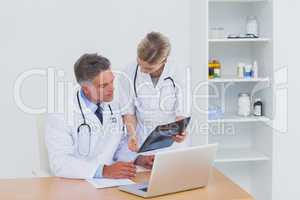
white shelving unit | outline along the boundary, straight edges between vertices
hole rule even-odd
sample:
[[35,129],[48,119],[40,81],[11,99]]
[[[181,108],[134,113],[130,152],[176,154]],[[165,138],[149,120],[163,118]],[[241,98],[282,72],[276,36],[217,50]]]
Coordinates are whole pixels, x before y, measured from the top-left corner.
[[[194,144],[219,143],[219,149],[216,156],[215,166],[226,175],[251,194],[256,200],[272,200],[272,186],[273,130],[271,126],[274,112],[273,105],[274,92],[273,85],[274,76],[273,39],[273,0],[206,0],[204,1],[191,1],[191,69],[192,87],[195,94],[202,98],[193,98],[193,122],[208,128],[204,131],[199,129],[192,139]],[[259,97],[263,102],[263,116],[259,117],[253,116],[243,117],[237,115],[238,94],[247,92],[254,98]],[[256,16],[259,22],[260,37],[256,39],[227,39],[226,36],[230,34],[245,34],[247,16]],[[258,78],[244,79],[237,78],[237,64],[240,62],[252,64],[255,60],[258,64]],[[208,61],[215,58],[221,62],[221,78],[208,79]],[[214,27],[224,27],[224,38],[210,38],[209,30]],[[213,107],[221,107],[222,113],[213,119],[206,111]],[[202,83],[207,83],[205,88]],[[200,91],[198,85],[202,86]]]
[[227,123],[231,122],[232,123],[249,122],[266,122],[270,121],[270,119],[266,117],[262,116],[246,116],[248,117],[239,116],[236,114],[224,114],[224,116],[222,118],[218,119],[208,119],[208,123]]
[[267,0],[209,0],[209,2],[220,2],[235,3],[239,2],[244,3],[249,3],[256,2],[260,2],[269,1]]
[[219,149],[215,162],[220,163],[240,162],[244,162],[261,161],[266,161],[270,159],[270,158],[261,153],[254,150],[250,148],[222,148],[224,149]]
[[225,38],[223,39],[209,39],[209,42],[212,43],[254,43],[258,42],[259,44],[259,42],[263,43],[270,42],[270,39],[268,38],[264,38],[248,39],[229,39]]
[[268,77],[264,78],[251,78],[243,79],[239,78],[221,77],[223,78],[219,78],[209,79],[208,82],[213,83],[230,83],[247,82],[270,82],[270,79]]
[[[272,164],[270,157],[272,157],[272,129],[265,128],[267,124],[272,118],[272,104],[273,104],[271,83],[273,78],[273,71],[272,30],[270,26],[272,23],[272,1],[251,1],[233,0],[227,1],[208,1],[208,30],[210,30],[210,26],[222,26],[226,35],[233,34],[241,34],[245,33],[246,25],[246,19],[248,15],[256,15],[259,22],[260,27],[260,38],[254,39],[229,39],[225,38],[213,39],[208,38],[208,59],[217,59],[224,64],[222,69],[221,78],[209,80],[209,83],[214,85],[221,95],[218,101],[215,97],[215,92],[209,90],[208,106],[217,104],[222,106],[225,113],[220,119],[208,119],[208,123],[211,128],[208,135],[208,143],[218,142],[220,147],[216,160],[216,166],[227,175],[241,185],[257,199],[271,199],[272,188],[271,187],[272,180],[270,174],[272,170]],[[243,117],[237,115],[237,97],[240,92],[246,92],[250,94],[254,97],[259,97],[263,100],[265,109],[264,116],[260,117],[253,116]],[[237,62],[253,63],[255,59],[259,64],[259,74],[260,78],[252,79],[248,79],[226,78],[229,77],[235,77]],[[234,133],[233,135],[220,131],[213,130],[217,123],[222,124],[230,125]],[[265,87],[257,92],[255,90],[256,86],[262,83],[268,83]],[[238,169],[238,163],[246,162],[242,166],[250,169],[243,171]],[[234,84],[235,87],[226,87],[226,84]],[[231,173],[230,170],[240,171],[240,173]],[[264,186],[258,183],[264,181]],[[257,177],[261,178],[259,181]]]

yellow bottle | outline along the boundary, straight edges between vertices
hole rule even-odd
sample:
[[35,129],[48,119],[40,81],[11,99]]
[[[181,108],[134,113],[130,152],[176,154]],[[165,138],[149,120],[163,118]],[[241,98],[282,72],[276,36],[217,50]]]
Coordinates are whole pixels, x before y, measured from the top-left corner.
[[209,63],[208,68],[209,66],[209,79],[218,78],[222,77],[221,76],[221,65],[219,61],[217,60],[211,60]]

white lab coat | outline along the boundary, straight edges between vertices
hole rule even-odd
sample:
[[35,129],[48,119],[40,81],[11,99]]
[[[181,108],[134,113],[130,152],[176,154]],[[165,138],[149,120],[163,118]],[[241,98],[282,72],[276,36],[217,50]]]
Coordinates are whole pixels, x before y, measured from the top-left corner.
[[[122,114],[135,114],[137,118],[137,132],[139,145],[141,145],[152,131],[158,125],[174,122],[177,116],[189,116],[189,109],[187,106],[187,96],[188,84],[186,76],[188,72],[185,68],[180,68],[169,62],[165,65],[164,70],[158,81],[156,86],[153,85],[150,75],[142,72],[139,66],[136,81],[136,88],[138,97],[135,96],[134,87],[134,79],[137,63],[133,63],[127,67],[121,77],[122,96]],[[182,143],[174,143],[171,148],[183,147],[188,145],[189,141],[187,139]],[[163,80],[168,77],[170,77],[174,80],[175,86],[175,89],[171,79]],[[129,153],[125,151],[122,151],[122,156]]]
[[[107,164],[106,165],[112,164],[117,157],[118,148],[122,141],[121,140],[123,136],[123,126],[118,103],[113,102],[109,103],[113,112],[112,116],[107,103],[103,103],[103,127],[102,125],[97,117],[91,110],[87,108],[80,94],[79,96],[80,100],[87,123],[91,126],[91,148],[90,153],[87,157],[83,156],[78,153],[78,145],[80,145],[80,149],[81,154],[87,154],[88,150],[89,141],[87,136],[89,132],[82,131],[82,137],[78,138],[77,130],[78,126],[84,122],[79,109],[77,97],[74,98],[74,104],[70,107],[71,109],[75,108],[73,112],[48,114],[46,128],[45,139],[48,150],[50,166],[52,171],[55,176],[84,179],[94,177],[99,165]],[[115,118],[115,123],[112,122],[112,118]]]

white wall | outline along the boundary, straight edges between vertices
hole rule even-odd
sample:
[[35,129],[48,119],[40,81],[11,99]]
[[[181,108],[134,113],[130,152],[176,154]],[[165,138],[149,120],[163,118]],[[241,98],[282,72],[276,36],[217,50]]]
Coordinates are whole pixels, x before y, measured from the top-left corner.
[[[181,0],[153,0],[149,1],[131,0],[124,1],[110,0],[87,0],[83,1],[59,0],[9,0],[11,1],[0,1],[0,70],[2,68],[0,89],[3,97],[0,101],[1,118],[0,145],[0,178],[13,177],[22,177],[31,176],[31,170],[37,158],[37,147],[35,135],[35,115],[27,114],[18,108],[14,100],[14,83],[20,73],[33,68],[41,68],[54,67],[65,71],[65,78],[61,79],[66,81],[73,80],[72,66],[75,60],[84,52],[98,52],[110,58],[115,68],[121,68],[128,62],[135,58],[135,48],[138,41],[147,31],[155,30],[163,32],[171,38],[173,46],[173,56],[181,63],[188,63],[189,55],[189,2]],[[282,58],[289,58],[277,61],[277,62],[289,65],[288,71],[289,79],[288,88],[289,92],[288,103],[288,134],[276,136],[276,143],[274,178],[275,186],[274,199],[292,199],[299,194],[298,184],[299,176],[299,143],[300,139],[299,126],[299,76],[300,72],[299,59],[299,46],[300,42],[297,38],[300,34],[299,26],[296,21],[299,17],[299,0],[274,0],[281,3],[278,7],[281,15],[276,15],[275,26],[278,22],[277,30],[281,39],[282,51],[276,52],[278,56],[285,54]],[[34,77],[25,82],[22,89],[22,95],[25,102],[30,106],[41,107],[47,105],[46,77]]]
[[[0,1],[0,70],[2,68],[0,89],[2,93],[2,98],[0,102],[1,117],[0,146],[0,156],[1,160],[0,171],[0,178],[15,177],[24,177],[31,176],[32,167],[37,160],[37,149],[35,119],[36,115],[24,113],[16,104],[14,97],[14,82],[22,72],[35,68],[42,69],[49,67],[65,71],[65,76],[56,79],[60,81],[73,81],[73,63],[84,52],[98,52],[110,58],[114,68],[120,69],[135,58],[136,46],[138,41],[148,32],[154,30],[159,31],[169,36],[173,45],[172,57],[176,59],[179,63],[188,64],[189,54],[189,1],[175,0],[153,0],[149,1],[131,0],[124,1],[112,0],[83,0],[79,1],[65,0],[47,0],[43,1],[37,0],[9,0],[11,1]],[[47,106],[47,81],[45,76],[36,76],[26,79],[22,87],[22,100],[30,107],[40,108]]]

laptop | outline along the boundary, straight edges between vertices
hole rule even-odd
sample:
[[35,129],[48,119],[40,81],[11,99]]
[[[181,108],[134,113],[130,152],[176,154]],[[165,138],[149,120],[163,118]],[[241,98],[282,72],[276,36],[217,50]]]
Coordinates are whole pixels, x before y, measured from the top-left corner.
[[204,187],[208,184],[208,182],[212,165],[217,149],[218,144],[210,144],[207,145],[192,147],[163,152],[158,152],[155,156],[155,158],[149,182],[140,184],[133,184],[119,187],[120,190],[129,193],[146,198],[167,194],[183,191]]

